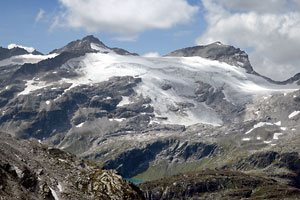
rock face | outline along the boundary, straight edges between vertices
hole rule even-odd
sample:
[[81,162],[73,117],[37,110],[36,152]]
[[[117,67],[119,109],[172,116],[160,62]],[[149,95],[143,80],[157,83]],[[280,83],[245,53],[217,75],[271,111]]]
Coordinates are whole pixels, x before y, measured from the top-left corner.
[[117,48],[109,48],[98,39],[91,35],[85,37],[81,40],[78,40],[71,42],[65,46],[59,49],[56,49],[49,53],[56,53],[60,54],[64,52],[75,53],[81,53],[79,54],[86,53],[90,53],[94,52],[101,51],[104,53],[108,53],[108,52],[112,51],[118,54],[123,55],[139,55],[135,53],[131,53],[123,49]]
[[[0,47],[0,61],[11,57],[14,56],[29,54],[29,52],[22,48],[16,47],[11,49],[7,49],[7,48]],[[35,50],[35,51],[32,52],[33,55],[41,55],[43,54],[39,52]]]
[[249,60],[248,55],[243,51],[238,48],[234,48],[233,46],[224,45],[220,42],[216,42],[211,44],[203,46],[198,46],[185,48],[174,51],[166,55],[167,56],[178,57],[186,57],[199,56],[205,58],[211,59],[212,60],[216,60],[227,63],[231,65],[238,66],[244,68],[248,73],[252,73],[254,72]]
[[291,199],[297,199],[300,194],[300,190],[298,189],[283,185],[271,179],[267,179],[257,176],[245,174],[239,172],[227,171],[218,171],[209,170],[183,174],[164,179],[145,183],[139,185],[144,191],[146,199],[156,200],[161,199],[239,199]]
[[142,194],[138,188],[132,184],[125,181],[113,170],[104,170],[93,164],[77,158],[73,155],[62,151],[58,149],[41,144],[35,141],[26,141],[14,138],[1,132],[0,139],[0,193],[1,199],[31,199],[44,199],[55,200],[62,199],[66,200],[71,199],[136,199],[143,199]]

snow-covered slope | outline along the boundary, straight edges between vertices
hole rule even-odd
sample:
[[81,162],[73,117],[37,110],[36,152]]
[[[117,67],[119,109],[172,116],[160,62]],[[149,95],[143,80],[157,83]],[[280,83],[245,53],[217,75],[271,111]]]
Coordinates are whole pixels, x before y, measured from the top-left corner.
[[15,65],[22,65],[26,63],[33,63],[31,64],[37,63],[43,60],[56,57],[59,54],[53,53],[55,54],[43,55],[39,55],[29,54],[13,56],[11,57],[0,61],[0,67],[4,66]]
[[15,44],[10,44],[9,46],[8,44],[8,49],[19,48],[21,48],[25,50],[29,53],[32,53],[36,50],[32,47],[27,47]]
[[[135,89],[136,94],[146,97],[150,97],[154,108],[156,117],[153,122],[172,124],[176,124],[189,125],[197,123],[206,123],[220,126],[223,122],[214,109],[202,102],[196,100],[195,92],[199,81],[209,84],[216,91],[221,89],[224,95],[224,99],[234,105],[241,105],[254,99],[276,93],[285,93],[293,91],[298,87],[295,85],[287,85],[281,86],[269,83],[264,78],[246,73],[246,69],[217,61],[214,61],[199,57],[163,57],[153,58],[133,56],[123,56],[98,46],[92,43],[92,48],[99,51],[98,53],[88,53],[84,56],[72,59],[63,64],[61,68],[80,73],[81,77],[74,79],[65,79],[60,82],[72,83],[72,88],[81,84],[91,84],[105,81],[114,76],[130,76],[142,78],[142,82]],[[40,83],[30,80],[25,89],[26,93],[39,88],[30,86],[37,85]],[[189,105],[180,110],[176,110],[176,107],[183,104]],[[163,85],[171,85],[167,90]],[[49,85],[42,84],[41,88]]]

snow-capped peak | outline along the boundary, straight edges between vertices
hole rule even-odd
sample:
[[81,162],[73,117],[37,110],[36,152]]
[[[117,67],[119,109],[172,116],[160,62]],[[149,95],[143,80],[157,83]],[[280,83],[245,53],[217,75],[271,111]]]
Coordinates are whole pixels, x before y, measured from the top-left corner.
[[32,53],[36,50],[32,47],[27,47],[15,44],[9,44],[8,47],[8,49],[19,48],[25,49],[28,53]]

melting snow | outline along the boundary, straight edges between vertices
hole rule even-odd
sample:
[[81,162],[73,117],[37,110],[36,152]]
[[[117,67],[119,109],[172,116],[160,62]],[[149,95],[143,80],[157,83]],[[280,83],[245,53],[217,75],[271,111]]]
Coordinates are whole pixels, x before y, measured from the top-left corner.
[[61,184],[59,182],[57,186],[60,192],[63,192],[63,189]]
[[39,81],[41,82],[35,82],[34,80],[30,80],[25,84],[26,86],[26,87],[22,92],[18,94],[18,96],[21,95],[26,95],[33,91],[43,88],[47,86],[45,83],[46,82]]
[[278,140],[280,135],[284,135],[281,133],[274,133],[273,139],[276,140]]
[[295,111],[288,116],[289,118],[289,119],[293,118],[299,114],[300,114],[300,111]]
[[52,102],[48,100],[46,102],[47,106],[48,105]]
[[32,53],[36,50],[32,47],[27,47],[19,45],[14,44],[10,44],[9,46],[8,44],[8,49],[18,48],[16,47],[24,49],[29,53]]
[[264,127],[262,126],[270,125],[270,126],[275,124],[264,122],[259,122],[259,123],[253,126],[254,127],[245,133],[245,134],[249,134],[250,133],[257,128]]
[[119,103],[117,106],[118,107],[124,106],[130,104],[131,102],[129,98],[130,97],[124,96],[122,96],[122,101],[120,102]]
[[265,144],[269,144],[273,141],[264,141]]
[[250,138],[242,138],[242,141],[250,141],[252,139]]
[[279,121],[275,123],[275,125],[280,126],[281,126],[281,121]]
[[280,127],[281,130],[286,131],[287,129],[287,127]]
[[261,140],[261,137],[257,137],[257,140]]
[[1,61],[0,62],[0,67],[4,66],[15,65],[22,65],[26,63],[30,63],[34,64],[47,59],[56,57],[58,54],[40,55],[26,54],[24,55],[12,56],[12,57],[5,59]]
[[113,51],[107,48],[103,47],[98,44],[94,43],[90,43],[92,44],[90,45],[92,49],[93,49],[100,52],[101,53],[115,53]]
[[82,127],[83,126],[85,122],[81,123],[75,126],[78,128]]
[[50,187],[49,187],[51,191],[52,195],[53,196],[55,200],[59,200],[59,199],[55,190],[54,190]]
[[125,120],[127,119],[125,118],[119,118],[121,119],[117,118],[110,118],[109,121],[116,121],[121,122]]

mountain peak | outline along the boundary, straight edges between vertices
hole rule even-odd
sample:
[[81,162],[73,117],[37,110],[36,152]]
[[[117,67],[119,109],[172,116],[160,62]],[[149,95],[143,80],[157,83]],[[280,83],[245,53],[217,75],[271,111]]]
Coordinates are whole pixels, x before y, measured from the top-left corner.
[[102,42],[99,39],[92,35],[88,35],[80,40],[73,41],[69,43],[65,46],[59,49],[56,49],[49,53],[57,53],[59,54],[64,52],[75,53],[85,54],[86,53],[98,53],[96,52],[105,53],[109,53],[113,52],[117,54],[124,55],[137,55],[139,54],[132,53],[120,48],[112,48],[108,47]]
[[251,65],[247,54],[243,51],[238,48],[232,47],[234,46],[225,45],[218,41],[207,45],[190,47],[185,48],[174,51],[166,55],[166,56],[177,57],[188,57],[197,56],[205,58],[212,60],[216,60],[227,63],[228,64],[236,66],[241,67],[247,70],[248,73],[253,73],[253,69]]
[[59,49],[56,49],[49,53],[59,53],[59,54],[64,52],[81,53],[86,53],[95,52],[97,51],[90,46],[94,43],[104,48],[109,48],[103,44],[100,40],[92,35],[89,35],[80,40],[73,41],[69,43],[65,46]]
[[27,47],[15,44],[10,44],[9,46],[8,44],[8,49],[19,48],[26,50],[28,53],[32,53],[36,50],[32,47]]
[[92,35],[89,35],[85,37],[80,41],[86,41],[86,42],[99,44],[105,46],[104,43],[99,40],[99,39]]

